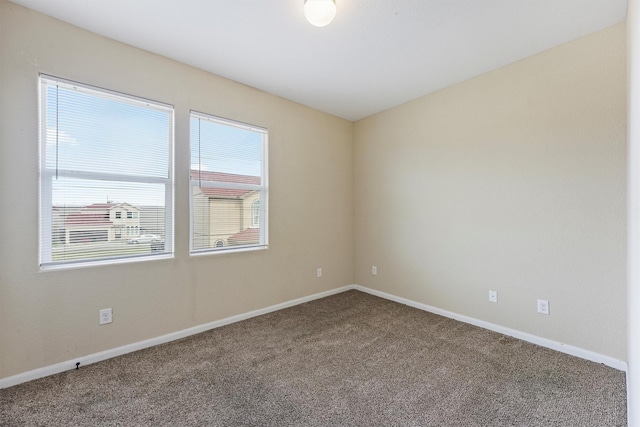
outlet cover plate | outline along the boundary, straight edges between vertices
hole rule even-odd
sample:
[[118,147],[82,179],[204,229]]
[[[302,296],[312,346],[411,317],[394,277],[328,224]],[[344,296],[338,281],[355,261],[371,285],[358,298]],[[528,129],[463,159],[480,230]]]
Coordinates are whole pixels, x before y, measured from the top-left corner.
[[538,299],[537,302],[537,312],[542,314],[549,315],[550,311],[549,310],[549,302],[548,300],[544,300]]
[[112,311],[111,307],[106,309],[101,309],[99,313],[99,324],[102,325],[112,323]]
[[489,301],[495,303],[497,303],[497,291],[489,290]]

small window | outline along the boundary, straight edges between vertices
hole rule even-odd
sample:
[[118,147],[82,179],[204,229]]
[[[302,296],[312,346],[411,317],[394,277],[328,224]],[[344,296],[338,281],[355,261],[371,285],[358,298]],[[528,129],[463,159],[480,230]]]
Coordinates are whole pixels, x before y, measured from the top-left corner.
[[266,129],[261,128],[199,113],[191,113],[191,136],[190,206],[191,214],[191,253],[243,248],[258,249],[267,247],[267,148],[268,134]]
[[131,211],[127,212],[127,219],[132,219],[133,217],[133,212],[129,212]]
[[[170,106],[51,77],[40,76],[41,129],[40,198],[40,263],[41,267],[87,263],[110,263],[159,254],[126,244],[126,239],[120,239],[120,225],[112,221],[131,208],[147,207],[156,213],[145,222],[150,227],[158,230],[164,242],[162,254],[170,254],[173,249],[172,239],[173,189],[173,110]],[[127,226],[126,235],[130,237],[136,230]]]

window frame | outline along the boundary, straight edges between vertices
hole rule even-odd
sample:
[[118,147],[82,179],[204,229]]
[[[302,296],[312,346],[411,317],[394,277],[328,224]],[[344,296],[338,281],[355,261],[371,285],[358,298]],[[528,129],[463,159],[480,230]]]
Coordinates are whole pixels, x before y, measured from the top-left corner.
[[[174,169],[175,145],[175,110],[172,105],[124,93],[41,73],[38,77],[39,171],[39,229],[38,238],[40,270],[44,270],[124,263],[174,257],[174,249],[175,173]],[[167,177],[158,177],[134,175],[112,174],[101,172],[89,172],[70,169],[68,170],[47,168],[47,96],[46,89],[48,85],[58,85],[105,98],[123,99],[130,103],[143,105],[169,114],[169,125],[167,153]],[[97,181],[110,181],[140,183],[161,184],[165,186],[164,199],[165,247],[169,249],[159,254],[149,254],[121,255],[96,258],[86,258],[75,260],[54,261],[52,257],[53,247],[52,235],[53,225],[53,180],[56,175],[71,178],[76,178]]]
[[[222,125],[243,129],[262,134],[261,153],[262,158],[261,167],[261,185],[251,184],[234,183],[215,181],[200,181],[192,179],[191,174],[192,167],[189,168],[189,252],[190,256],[196,256],[212,254],[265,250],[269,248],[268,237],[268,196],[269,192],[268,177],[268,157],[269,129],[258,126],[193,110],[191,110],[189,116],[189,132],[191,136],[191,118],[198,118]],[[260,191],[259,234],[259,244],[229,246],[223,243],[221,247],[217,246],[218,238],[213,246],[200,249],[194,249],[194,191],[196,187],[232,189],[243,189]],[[253,224],[253,202],[250,207],[251,215],[251,228],[256,228]],[[190,137],[189,146],[190,157],[192,147],[195,142]]]

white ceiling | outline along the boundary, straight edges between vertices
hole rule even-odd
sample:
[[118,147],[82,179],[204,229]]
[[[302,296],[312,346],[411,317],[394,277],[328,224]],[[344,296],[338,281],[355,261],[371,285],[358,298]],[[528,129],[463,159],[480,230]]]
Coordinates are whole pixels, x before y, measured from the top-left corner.
[[403,103],[558,45],[623,21],[626,17],[627,0],[337,0],[337,17],[328,27],[318,28],[307,23],[302,14],[303,0],[10,0],[16,3],[113,39],[156,53],[349,120],[356,120]]

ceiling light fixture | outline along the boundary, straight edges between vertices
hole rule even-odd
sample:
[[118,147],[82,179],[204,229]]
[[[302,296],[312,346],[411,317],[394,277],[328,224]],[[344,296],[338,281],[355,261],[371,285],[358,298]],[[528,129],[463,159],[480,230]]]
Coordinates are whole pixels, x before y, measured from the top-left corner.
[[313,25],[319,27],[323,27],[332,22],[336,14],[336,7],[335,0],[305,0],[303,9],[305,18]]

